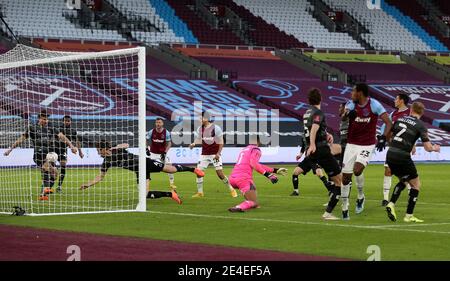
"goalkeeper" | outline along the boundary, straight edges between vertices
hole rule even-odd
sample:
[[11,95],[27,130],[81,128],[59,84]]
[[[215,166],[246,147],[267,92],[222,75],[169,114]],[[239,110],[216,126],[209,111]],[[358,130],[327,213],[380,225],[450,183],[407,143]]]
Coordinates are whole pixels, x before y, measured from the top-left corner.
[[30,137],[34,150],[33,160],[41,170],[42,184],[39,200],[48,200],[47,194],[53,193],[53,186],[58,173],[55,164],[56,159],[52,159],[49,154],[56,151],[58,139],[66,144],[75,155],[77,153],[77,149],[65,135],[49,125],[49,119],[48,121],[49,114],[44,110],[38,114],[38,123],[30,125],[24,134],[12,144],[12,145],[3,155],[8,156],[12,150],[21,144]]
[[[112,147],[110,142],[102,140],[95,145],[100,156],[104,159],[100,169],[100,174],[98,175],[92,180],[82,185],[80,189],[86,189],[94,185],[103,180],[109,168],[114,167],[120,167],[135,172],[137,180],[139,179],[139,156],[126,151],[129,145],[125,143]],[[155,172],[163,172],[172,174],[179,172],[191,172],[200,177],[204,177],[204,172],[199,169],[180,165],[169,165],[146,157],[147,198],[154,199],[164,197],[170,197],[181,205],[181,201],[175,191],[168,192],[156,191],[149,191],[149,187],[148,184],[150,179],[150,173]]]
[[266,177],[274,184],[278,182],[278,177],[274,174],[280,174],[284,175],[287,173],[287,169],[283,168],[272,168],[259,163],[261,155],[259,136],[257,136],[256,141],[252,140],[254,144],[249,145],[240,152],[237,163],[234,167],[230,176],[230,183],[233,188],[239,189],[244,196],[245,201],[234,207],[227,209],[231,212],[243,212],[250,209],[259,207],[259,204],[257,198],[256,188],[253,179],[253,169]]

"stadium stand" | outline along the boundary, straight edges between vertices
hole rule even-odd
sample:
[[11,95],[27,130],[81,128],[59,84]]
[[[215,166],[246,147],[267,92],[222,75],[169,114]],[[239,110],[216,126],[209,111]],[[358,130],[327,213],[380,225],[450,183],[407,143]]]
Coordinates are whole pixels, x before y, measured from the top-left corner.
[[344,9],[367,28],[370,32],[362,35],[367,42],[377,50],[423,51],[432,51],[434,50],[418,37],[409,31],[395,19],[381,9],[367,9],[366,1],[352,0],[324,0],[328,5],[334,9]]
[[[295,118],[300,119],[309,106],[307,102],[307,91],[313,87],[319,87],[327,98],[326,104],[329,120],[329,124],[331,131],[338,132],[339,122],[336,114],[340,103],[346,101],[349,96],[350,92],[346,86],[340,83],[327,83],[323,82],[317,77],[279,58],[268,51],[265,51],[266,55],[262,54],[263,51],[247,50],[249,51],[237,50],[233,51],[227,50],[214,50],[216,55],[204,56],[209,52],[205,51],[198,51],[198,56],[189,48],[177,48],[183,53],[188,54],[203,62],[208,64],[216,68],[221,72],[236,73],[230,77],[229,83],[233,88],[249,97],[253,100],[260,102],[271,108],[279,109],[282,113]],[[339,96],[342,91],[347,94],[347,98]]]
[[[156,13],[156,9],[152,7],[150,1],[146,0],[109,0],[111,4],[124,14],[128,18],[139,16],[147,20],[161,31],[152,32],[133,30],[131,32],[133,37],[140,41],[152,44],[163,42],[185,42],[189,38],[189,34],[182,34],[185,36],[177,36],[172,28],[171,29],[169,23],[162,18]],[[171,25],[174,26],[175,19],[173,20]]]
[[288,35],[273,24],[270,24],[260,17],[253,15],[249,10],[242,6],[238,5],[231,0],[216,0],[215,3],[227,6],[230,9],[240,17],[244,21],[250,26],[250,30],[249,30],[247,35],[254,45],[265,46],[271,46],[276,47],[281,49],[298,48],[304,48],[308,47],[308,44],[301,42],[296,38],[292,35]]
[[254,15],[259,16],[267,22],[275,25],[281,30],[296,37],[297,39],[317,48],[335,48],[358,49],[364,48],[346,33],[330,32],[307,11],[312,9],[312,5],[306,0],[296,1],[298,0],[291,0],[283,1],[282,7],[276,2],[268,0],[235,0],[235,2],[251,11]]
[[421,5],[416,5],[419,7],[414,7],[415,0],[408,3],[407,7],[404,7],[405,3],[402,4],[395,1],[392,3],[397,4],[397,8],[386,1],[382,2],[382,7],[385,12],[393,17],[400,23],[408,30],[419,38],[434,50],[442,52],[448,51],[448,49],[438,40],[426,32],[430,30],[425,31],[419,24],[408,16],[402,13],[398,8],[405,8],[407,12],[411,8],[415,9],[415,13],[411,13],[416,20],[420,20],[420,16],[418,14],[421,10],[417,10]]
[[217,44],[240,45],[244,45],[244,42],[227,27],[223,27],[222,29],[216,29],[209,25],[201,18],[191,9],[189,7],[195,5],[195,0],[167,0],[167,3],[174,9],[176,13],[188,26],[199,41],[204,44]]
[[184,79],[189,78],[187,74],[163,62],[162,61],[150,56],[147,56],[146,61],[146,73],[147,77],[158,78],[174,78],[178,79],[179,78]]
[[396,64],[375,63],[361,62],[330,62],[327,63],[345,72],[349,75],[364,76],[368,83],[388,83],[392,82],[401,83],[419,83],[417,84],[431,83],[442,84],[442,81],[407,64],[402,63]]
[[441,11],[446,14],[449,15],[450,15],[450,3],[448,1],[444,0],[435,0],[431,2],[433,2],[437,5],[440,10]]
[[62,16],[62,10],[67,9],[64,1],[55,0],[39,1],[28,0],[16,1],[1,0],[2,12],[4,18],[16,35],[24,37],[51,38],[76,39],[106,40],[111,41],[125,41],[125,38],[121,36],[116,30],[95,29],[87,29],[78,27]]
[[[395,0],[386,0],[387,3],[397,8],[407,16],[414,20],[414,22],[424,29],[424,31],[434,37],[432,41],[436,40],[435,38],[441,42],[433,42],[436,44],[436,48],[438,48],[443,51],[447,51],[450,46],[450,39],[443,36],[424,19],[428,13],[416,0],[412,0],[407,2],[403,1]],[[436,43],[441,43],[446,46],[440,46]],[[416,32],[422,32],[419,28]]]
[[110,0],[114,5],[116,7],[126,15],[135,16],[135,15],[142,16],[155,26],[160,31],[150,32],[141,31],[137,30],[131,31],[133,37],[140,41],[141,41],[151,44],[162,42],[178,42],[198,44],[197,38],[193,35],[191,30],[187,26],[175,13],[175,12],[167,2],[162,0],[127,0],[123,1],[115,0]]
[[282,78],[284,79],[305,80],[316,81],[320,79],[292,65],[285,61],[279,59],[275,60],[239,58],[239,59],[204,57],[195,57],[199,60],[212,66],[224,72],[236,73],[238,79],[255,79],[253,78],[263,79],[267,78],[274,79]]

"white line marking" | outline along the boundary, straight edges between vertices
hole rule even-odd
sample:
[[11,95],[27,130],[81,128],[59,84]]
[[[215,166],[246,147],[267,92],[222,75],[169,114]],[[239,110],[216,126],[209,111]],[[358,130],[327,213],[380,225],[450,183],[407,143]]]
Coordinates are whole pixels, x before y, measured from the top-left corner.
[[388,228],[405,227],[414,227],[431,226],[449,225],[450,225],[450,222],[445,222],[441,223],[421,223],[411,224],[393,225],[380,226],[378,227]]
[[264,218],[248,218],[227,216],[211,215],[202,214],[184,213],[171,212],[155,211],[146,211],[149,213],[168,215],[172,215],[192,217],[209,218],[219,219],[240,220],[248,221],[267,222],[271,222],[293,224],[311,225],[326,226],[330,226],[348,228],[368,229],[381,230],[397,231],[412,232],[429,233],[444,234],[450,234],[450,232],[442,231],[421,230],[411,229],[392,228],[381,226],[370,226],[346,224],[336,224],[324,222],[293,221],[291,220],[268,219]]

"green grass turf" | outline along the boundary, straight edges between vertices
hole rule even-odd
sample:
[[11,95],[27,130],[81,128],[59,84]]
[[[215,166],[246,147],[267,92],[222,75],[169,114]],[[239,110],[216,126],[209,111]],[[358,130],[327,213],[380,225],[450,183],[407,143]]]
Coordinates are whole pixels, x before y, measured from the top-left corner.
[[305,52],[304,54],[311,57],[316,60],[321,61],[349,62],[361,62],[380,63],[399,64],[403,64],[406,62],[401,61],[399,57],[394,55],[388,55],[366,54],[351,54],[329,53],[323,53]]
[[[254,175],[260,201],[261,208],[244,213],[229,213],[226,209],[242,201],[242,196],[232,199],[224,186],[217,178],[213,169],[208,169],[205,179],[205,198],[197,199],[190,198],[196,192],[195,177],[191,173],[176,174],[175,178],[179,193],[184,201],[182,206],[167,198],[148,200],[147,213],[123,213],[34,217],[16,217],[0,215],[0,223],[72,231],[181,241],[274,250],[366,260],[370,255],[366,253],[368,245],[378,245],[381,249],[381,260],[450,260],[450,185],[447,177],[450,165],[446,164],[419,164],[418,169],[423,185],[416,208],[415,215],[425,220],[425,224],[407,224],[402,221],[407,201],[407,192],[403,193],[397,205],[397,213],[400,220],[395,223],[389,221],[380,203],[382,197],[383,165],[369,165],[365,172],[366,209],[360,216],[354,213],[356,187],[353,187],[351,198],[351,220],[326,222],[320,220],[324,209],[321,205],[327,201],[327,193],[321,182],[311,174],[300,177],[301,197],[291,197],[291,175],[281,178],[278,184],[272,185],[264,176]],[[82,182],[76,180],[75,172],[82,172],[83,182],[96,174],[96,170],[68,170],[66,192],[68,197],[83,199],[87,196],[76,189]],[[151,185],[154,190],[168,190],[168,178],[166,174],[154,174]],[[117,169],[113,169],[106,180],[122,178],[132,178],[130,172]],[[94,187],[89,192],[97,192],[101,198],[101,192],[108,192],[107,182]],[[55,193],[51,198],[56,201],[64,199]],[[116,203],[119,196],[109,195]],[[340,216],[340,204],[334,212]],[[225,171],[228,175],[231,168],[225,167]],[[294,168],[290,165],[289,172]],[[102,204],[99,200],[97,206]],[[71,203],[76,203],[73,198]]]

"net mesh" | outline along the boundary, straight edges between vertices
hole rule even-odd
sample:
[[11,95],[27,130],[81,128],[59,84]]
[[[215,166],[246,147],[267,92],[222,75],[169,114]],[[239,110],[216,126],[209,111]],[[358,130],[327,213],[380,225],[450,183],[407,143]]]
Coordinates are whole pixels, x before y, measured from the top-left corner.
[[[139,72],[139,48],[108,52],[88,53],[54,52],[20,45],[0,56],[0,172],[0,213],[11,213],[15,205],[26,210],[27,214],[50,214],[87,212],[135,210],[139,202],[139,190],[137,181],[139,142],[138,93],[129,91],[113,81],[121,78],[136,79],[145,73]],[[120,144],[128,144],[128,149],[112,150],[112,157],[102,157],[96,149],[98,142],[110,143],[113,147]],[[45,194],[42,189],[50,184],[44,181],[47,175],[45,171],[50,171],[53,193]],[[81,186],[101,176],[103,171],[103,176],[100,182],[84,190],[80,190]],[[48,152],[58,153],[58,161],[54,164],[46,160]],[[49,114],[48,124],[44,124],[37,115],[44,110]],[[61,134],[66,136],[79,152],[72,153]],[[70,116],[71,123],[64,124],[64,116]],[[20,144],[8,154],[9,150],[15,143]]]

